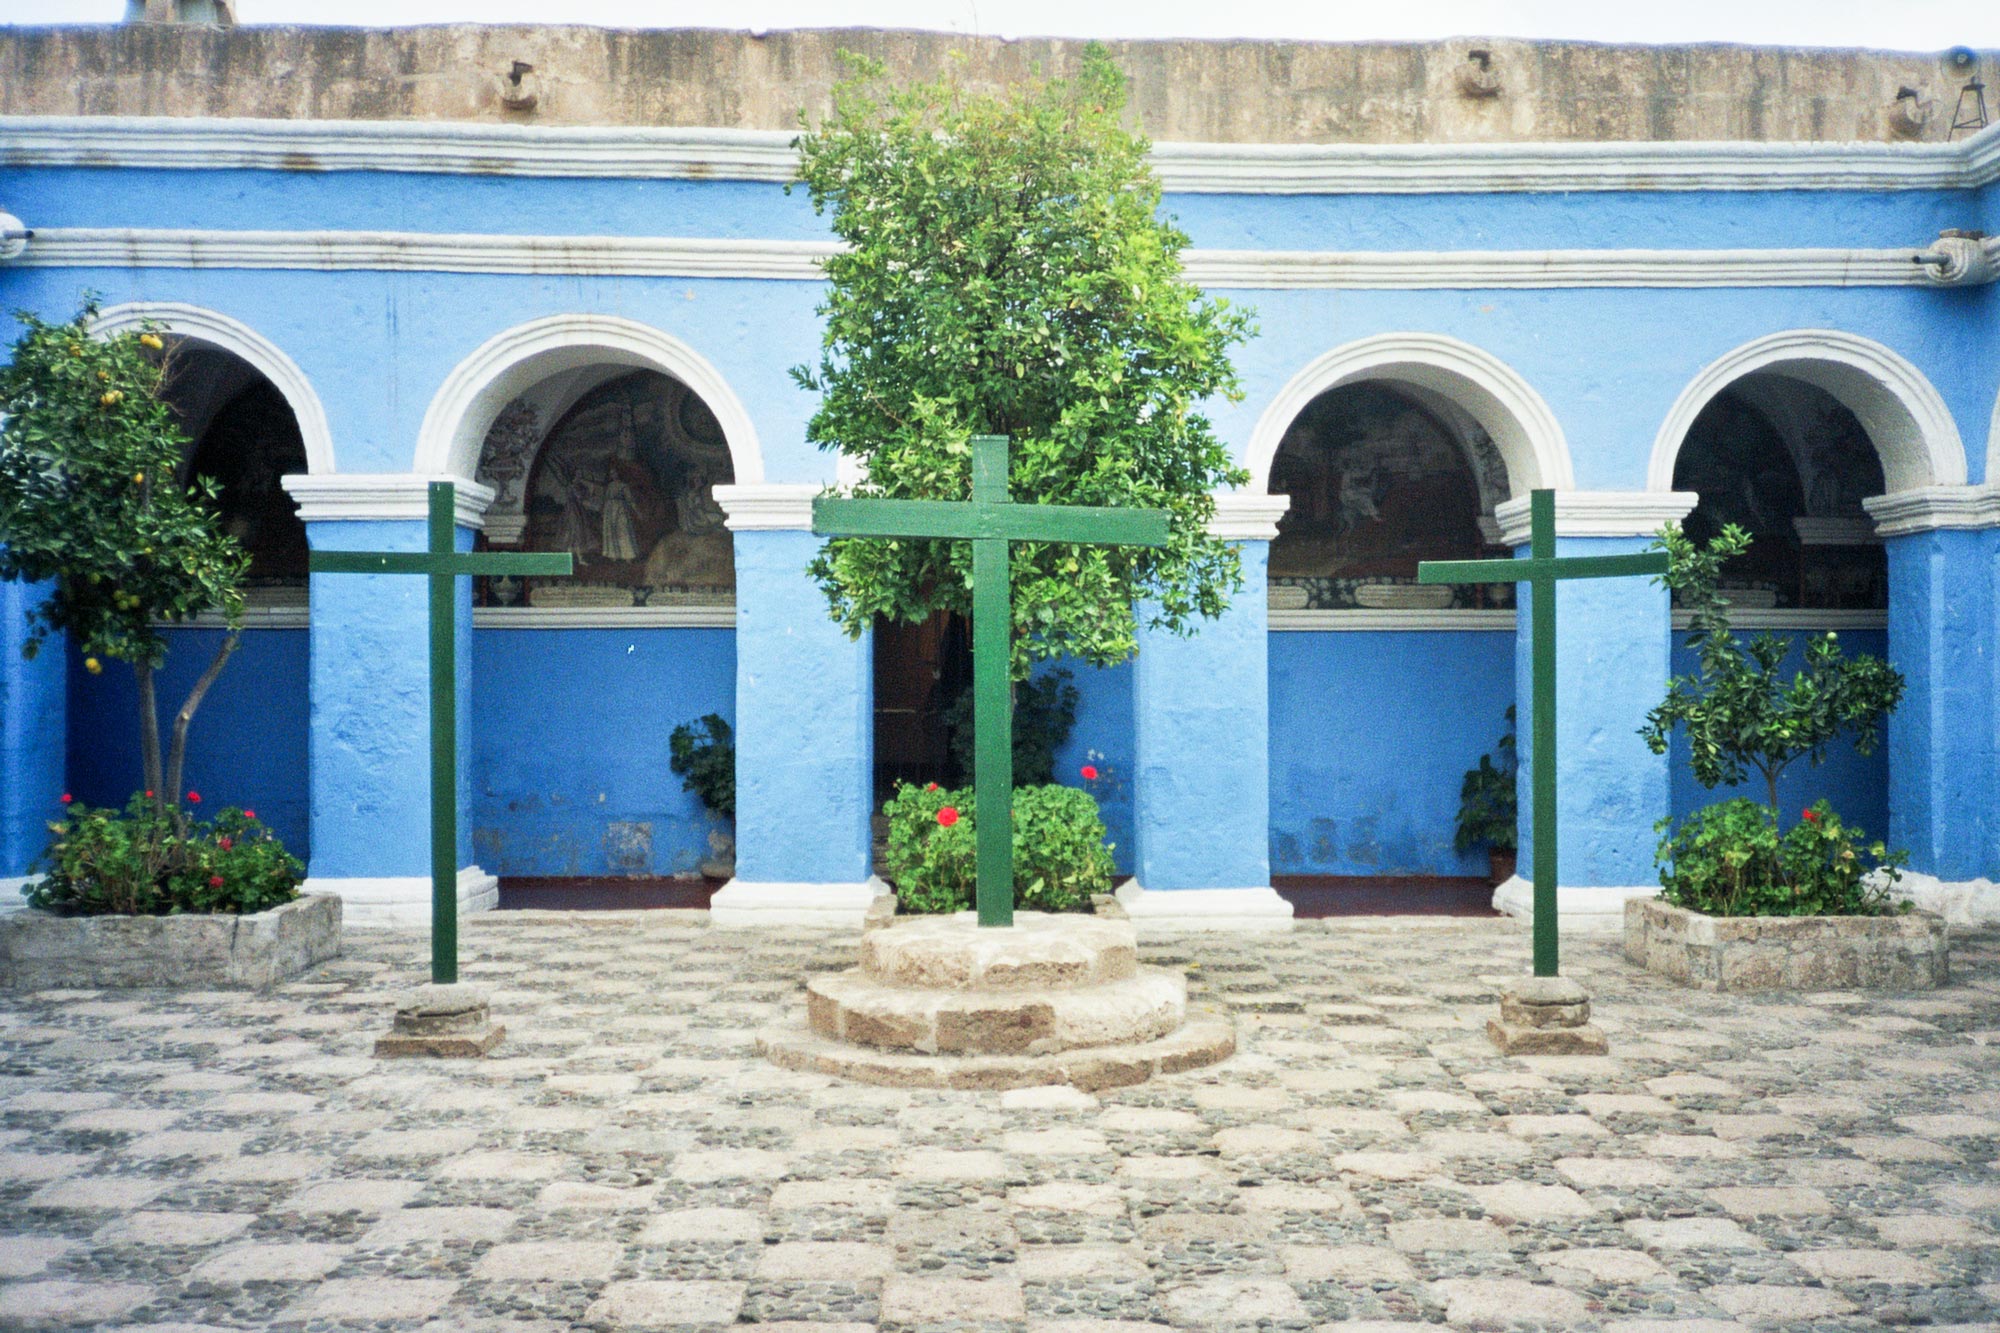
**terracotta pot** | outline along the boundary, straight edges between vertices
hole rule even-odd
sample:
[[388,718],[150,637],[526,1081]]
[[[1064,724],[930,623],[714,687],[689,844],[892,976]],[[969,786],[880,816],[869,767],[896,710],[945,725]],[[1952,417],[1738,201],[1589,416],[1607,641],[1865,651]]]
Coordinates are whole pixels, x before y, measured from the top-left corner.
[[1515,875],[1517,862],[1517,849],[1489,848],[1489,882],[1496,887]]

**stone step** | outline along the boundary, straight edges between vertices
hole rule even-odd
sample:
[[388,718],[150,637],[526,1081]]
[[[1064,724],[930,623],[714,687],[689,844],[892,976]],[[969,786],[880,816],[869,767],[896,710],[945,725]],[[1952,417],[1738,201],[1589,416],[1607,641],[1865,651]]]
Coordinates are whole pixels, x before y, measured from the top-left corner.
[[1146,968],[1133,975],[1093,986],[1057,990],[950,990],[887,984],[858,969],[812,977],[807,988],[808,1027],[824,1038],[872,1047],[936,1054],[1046,1054],[1073,1049],[1153,1041],[1179,1028],[1186,1014],[1186,981],[1182,975]]
[[1046,1054],[932,1054],[881,1050],[830,1039],[802,1025],[766,1029],[757,1035],[758,1052],[782,1067],[893,1087],[983,1090],[1065,1084],[1087,1091],[1137,1085],[1154,1076],[1204,1067],[1225,1059],[1235,1051],[1235,1030],[1229,1018],[1198,1008],[1173,1033],[1137,1044],[1079,1048]]
[[896,917],[890,926],[863,935],[860,958],[861,971],[887,985],[920,988],[990,991],[1020,989],[1052,990],[1097,986],[1137,975],[1136,935],[1129,920],[1102,916],[1018,911],[1011,928],[978,928],[974,912],[935,916]]

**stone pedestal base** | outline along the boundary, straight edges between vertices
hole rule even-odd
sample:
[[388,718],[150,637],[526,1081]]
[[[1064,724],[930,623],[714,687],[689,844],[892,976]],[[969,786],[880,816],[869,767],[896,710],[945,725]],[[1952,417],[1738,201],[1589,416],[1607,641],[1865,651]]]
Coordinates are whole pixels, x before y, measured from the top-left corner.
[[481,988],[465,984],[428,984],[417,988],[398,1005],[391,1032],[377,1039],[375,1054],[378,1058],[417,1056],[455,1058],[478,1057],[487,1054],[504,1038],[504,1029],[490,1021],[487,997]]
[[1608,1053],[1608,1042],[1602,1030],[1590,1023],[1590,999],[1579,983],[1564,977],[1533,977],[1514,983],[1501,995],[1499,1019],[1488,1020],[1487,1035],[1503,1053],[1515,1055],[1602,1055]]

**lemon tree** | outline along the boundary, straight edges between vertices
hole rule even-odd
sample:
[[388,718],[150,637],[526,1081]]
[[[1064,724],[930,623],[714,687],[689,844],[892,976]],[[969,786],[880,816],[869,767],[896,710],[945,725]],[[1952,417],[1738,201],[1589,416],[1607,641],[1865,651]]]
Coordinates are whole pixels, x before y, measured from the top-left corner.
[[[32,613],[23,652],[32,658],[51,635],[65,635],[94,675],[109,658],[129,663],[137,676],[145,786],[163,805],[178,801],[189,728],[197,708],[239,643],[248,555],[215,521],[216,484],[209,478],[181,479],[188,444],[161,392],[168,349],[157,330],[98,337],[90,331],[97,305],[89,301],[73,319],[50,324],[27,312],[15,313],[23,332],[13,346],[11,363],[0,369],[0,577],[53,586]],[[220,611],[229,629],[213,658],[174,714],[168,751],[163,755],[155,677],[169,649],[162,625]]]
[[[1167,510],[1170,530],[1164,547],[1121,547],[1019,541],[1011,548],[1013,679],[1024,679],[1035,660],[1070,655],[1100,666],[1124,660],[1136,649],[1135,602],[1150,606],[1151,623],[1184,632],[1196,616],[1218,616],[1243,581],[1236,549],[1208,534],[1214,492],[1247,481],[1201,411],[1205,399],[1241,396],[1228,351],[1251,334],[1249,313],[1203,295],[1181,272],[1187,237],[1160,214],[1161,190],[1146,161],[1147,141],[1123,128],[1126,81],[1101,48],[1087,49],[1069,79],[1024,83],[1000,94],[970,93],[952,80],[887,88],[881,65],[852,56],[856,74],[835,89],[831,114],[799,138],[801,180],[845,247],[827,260],[821,357],[793,372],[800,386],[821,396],[808,438],[866,464],[856,497],[959,502],[971,497],[973,436],[1011,436],[1007,483],[1013,503]],[[857,636],[878,616],[917,622],[942,609],[970,612],[973,542],[834,538],[812,566],[838,621]]]

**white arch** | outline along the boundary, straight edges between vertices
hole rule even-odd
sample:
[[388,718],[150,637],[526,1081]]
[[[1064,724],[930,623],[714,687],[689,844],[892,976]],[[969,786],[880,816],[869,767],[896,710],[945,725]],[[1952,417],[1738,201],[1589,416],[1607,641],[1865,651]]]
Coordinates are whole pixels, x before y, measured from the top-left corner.
[[293,411],[302,438],[309,474],[322,474],[336,471],[334,451],[325,411],[315,390],[295,362],[273,343],[244,324],[220,313],[184,303],[142,301],[117,304],[101,311],[91,325],[93,333],[116,334],[137,331],[151,323],[176,335],[211,346],[242,358],[272,383]]
[[1536,488],[1575,489],[1573,470],[1562,428],[1542,398],[1515,370],[1480,348],[1447,335],[1399,331],[1360,339],[1322,354],[1294,376],[1266,407],[1251,435],[1245,462],[1252,475],[1250,489],[1257,494],[1268,490],[1271,466],[1284,436],[1300,412],[1317,396],[1334,388],[1364,380],[1398,381],[1447,399],[1467,411],[1491,438],[1506,464],[1512,494],[1518,496]]
[[589,365],[609,363],[659,371],[680,381],[700,396],[722,427],[738,486],[763,482],[762,452],[750,417],[718,371],[685,343],[657,329],[622,317],[590,314],[562,314],[537,319],[502,332],[480,346],[453,369],[432,399],[420,429],[413,470],[419,475],[475,477],[486,434],[500,411],[515,397],[547,376]]
[[1768,335],[1742,345],[1705,367],[1680,394],[1657,434],[1649,464],[1647,490],[1670,491],[1677,454],[1696,417],[1716,395],[1744,376],[1764,371],[1799,380],[1825,391],[1855,415],[1880,456],[1888,494],[1934,485],[1963,485],[1967,476],[1965,451],[1954,419],[1936,390],[1916,367],[1881,343],[1837,330],[1799,329]]

